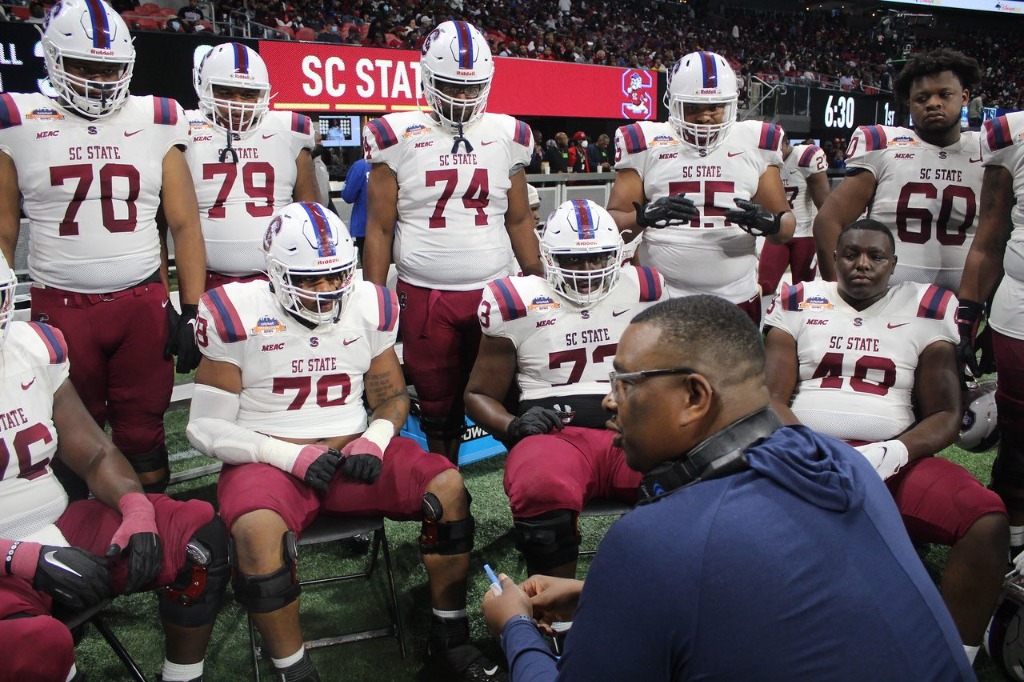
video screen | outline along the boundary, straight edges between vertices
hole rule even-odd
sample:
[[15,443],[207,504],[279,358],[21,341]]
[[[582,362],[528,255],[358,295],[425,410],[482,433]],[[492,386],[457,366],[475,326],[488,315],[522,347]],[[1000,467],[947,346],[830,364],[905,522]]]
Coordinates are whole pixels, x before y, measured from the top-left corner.
[[954,9],[971,10],[1017,14],[1024,14],[1024,1],[1020,0],[883,0],[890,4],[915,5],[928,10],[943,9]]
[[324,147],[361,147],[361,126],[360,115],[320,115],[318,123]]

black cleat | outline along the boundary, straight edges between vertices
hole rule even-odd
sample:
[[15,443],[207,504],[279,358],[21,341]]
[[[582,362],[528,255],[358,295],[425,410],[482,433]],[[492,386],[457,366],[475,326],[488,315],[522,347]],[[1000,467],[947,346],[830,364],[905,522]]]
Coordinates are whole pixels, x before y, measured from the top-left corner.
[[428,650],[427,659],[435,666],[443,670],[453,678],[470,682],[485,682],[492,681],[508,682],[509,678],[507,672],[496,663],[487,658],[481,651],[471,644],[464,644],[446,650],[435,652]]

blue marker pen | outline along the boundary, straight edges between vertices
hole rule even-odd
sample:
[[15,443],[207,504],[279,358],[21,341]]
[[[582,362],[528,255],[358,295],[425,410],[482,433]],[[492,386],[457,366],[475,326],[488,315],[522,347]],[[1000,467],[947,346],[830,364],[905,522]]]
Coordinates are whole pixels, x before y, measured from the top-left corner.
[[496,590],[496,594],[500,595],[502,592],[500,581],[495,573],[491,567],[487,564],[485,564],[484,567],[485,572]]

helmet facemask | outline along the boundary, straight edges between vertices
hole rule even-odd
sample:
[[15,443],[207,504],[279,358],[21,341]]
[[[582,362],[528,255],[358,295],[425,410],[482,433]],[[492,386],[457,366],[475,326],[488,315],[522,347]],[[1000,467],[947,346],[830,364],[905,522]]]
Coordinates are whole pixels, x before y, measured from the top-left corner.
[[424,96],[439,120],[452,134],[460,134],[478,121],[485,112],[491,81],[490,77],[480,80],[459,80],[449,79],[434,73],[428,67],[422,71]]
[[[335,323],[339,320],[348,298],[354,286],[356,265],[354,261],[348,265],[338,268],[328,268],[321,271],[300,271],[290,270],[282,263],[278,261],[268,260],[267,266],[272,288],[280,304],[289,312],[318,326],[324,324]],[[318,292],[304,288],[310,280],[324,278],[336,284],[336,289],[332,291]]]
[[[669,104],[669,122],[680,139],[694,147],[704,155],[718,147],[726,138],[730,129],[736,118],[737,101],[735,97],[702,98],[702,99],[672,99]],[[723,110],[721,123],[691,123],[686,121],[686,114],[695,111],[699,112],[704,106],[721,106]]]
[[569,302],[583,308],[593,306],[611,293],[617,283],[621,270],[623,243],[613,218],[605,210],[590,200],[573,200],[562,203],[548,218],[539,244],[546,280],[557,293]]

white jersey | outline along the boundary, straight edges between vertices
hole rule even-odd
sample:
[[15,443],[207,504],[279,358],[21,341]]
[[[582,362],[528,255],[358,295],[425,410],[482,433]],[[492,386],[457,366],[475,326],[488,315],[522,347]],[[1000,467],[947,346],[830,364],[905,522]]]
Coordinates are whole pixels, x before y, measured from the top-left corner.
[[761,177],[770,166],[782,167],[781,142],[784,133],[780,126],[755,121],[735,122],[723,143],[704,156],[678,138],[669,123],[640,122],[619,128],[616,134],[616,170],[633,169],[641,176],[647,201],[683,192],[697,205],[701,215],[688,225],[646,229],[637,252],[642,263],[654,267],[663,274],[671,297],[702,293],[713,294],[735,303],[746,302],[758,293],[755,237],[724,219],[724,211],[736,208],[734,199],[750,199],[756,193]]
[[535,276],[508,278],[492,281],[483,289],[478,318],[484,335],[510,339],[517,349],[517,381],[523,401],[554,397],[588,395],[604,396],[608,391],[608,375],[622,333],[636,314],[666,297],[663,277],[653,268],[625,265],[612,292],[592,307],[585,308],[569,303],[557,293],[545,279]]
[[529,163],[533,145],[532,131],[525,123],[506,115],[487,113],[464,133],[472,149],[461,143],[454,151],[454,137],[428,114],[416,111],[390,114],[368,123],[363,132],[365,158],[371,164],[386,163],[396,175],[398,187],[398,219],[392,255],[401,280],[417,286],[446,290],[477,290],[490,280],[507,275],[512,250],[504,222],[512,176]]
[[765,325],[785,331],[796,340],[799,368],[797,388],[792,401],[792,410],[801,423],[817,431],[844,440],[874,442],[893,439],[916,422],[912,402],[915,373],[921,353],[932,343],[940,341],[956,344],[959,338],[955,321],[957,301],[952,292],[934,285],[904,283],[891,287],[883,298],[864,310],[858,311],[846,303],[839,294],[836,283],[817,280],[790,286],[785,284],[768,311]]
[[54,395],[69,376],[67,347],[60,330],[45,324],[13,321],[1,351],[0,380],[0,538],[24,539],[56,521],[67,507],[68,499],[64,489],[53,474],[50,464],[57,452],[57,435],[52,417]]
[[94,122],[67,111],[42,94],[0,94],[0,150],[12,158],[17,169],[19,187],[31,228],[28,263],[31,279],[45,285],[83,293],[105,293],[133,287],[157,271],[160,265],[160,247],[156,223],[163,177],[162,161],[172,146],[188,147],[188,124],[182,108],[173,99],[132,96],[115,114]]
[[208,291],[200,300],[196,329],[197,342],[203,354],[212,360],[231,363],[241,368],[242,384],[237,425],[268,435],[289,438],[326,438],[361,433],[368,425],[363,403],[363,378],[373,359],[396,344],[398,312],[397,298],[391,290],[359,280],[345,302],[341,317],[336,324],[325,324],[311,330],[284,311],[265,280],[230,284]]
[[964,131],[957,142],[946,147],[938,147],[923,141],[912,129],[877,125],[859,127],[851,139],[847,152],[847,173],[862,169],[873,173],[877,186],[867,212],[868,216],[890,227],[894,233],[899,263],[891,279],[892,284],[909,281],[938,285],[958,292],[963,268],[976,228],[983,171],[978,133]]
[[781,178],[787,197],[788,202],[796,219],[794,238],[802,238],[813,237],[813,220],[817,213],[817,209],[807,189],[807,178],[818,173],[825,173],[829,167],[824,151],[816,145],[806,144],[793,147],[781,171]]
[[1004,275],[1000,282],[993,299],[989,323],[997,332],[1018,339],[1024,339],[1024,235],[1024,137],[1024,112],[1014,112],[985,122],[983,130],[981,145],[984,166],[1003,167],[1010,173],[1013,179],[1013,191],[1016,202],[1011,211],[1012,230],[1003,257]]
[[187,112],[192,144],[186,156],[196,189],[206,253],[208,270],[234,277],[251,275],[266,270],[262,241],[270,219],[280,208],[292,203],[297,176],[297,158],[302,149],[312,150],[315,144],[311,121],[307,116],[285,111],[269,111],[258,126],[231,142],[238,159],[237,164],[220,160],[221,151],[226,147],[227,133],[212,126],[199,110]]

